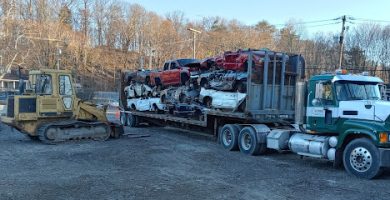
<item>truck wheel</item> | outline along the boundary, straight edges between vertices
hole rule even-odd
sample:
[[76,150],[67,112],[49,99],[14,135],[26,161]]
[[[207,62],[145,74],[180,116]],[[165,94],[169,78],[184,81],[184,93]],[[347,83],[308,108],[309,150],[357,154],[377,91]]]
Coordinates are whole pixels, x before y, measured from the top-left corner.
[[264,154],[266,150],[266,145],[264,144],[259,144],[257,141],[256,135],[256,131],[251,127],[245,127],[240,131],[238,139],[238,144],[241,152],[245,154],[251,155],[255,155]]
[[121,112],[120,115],[120,119],[121,125],[126,126],[127,126],[127,114],[123,112]]
[[224,148],[230,151],[237,150],[238,150],[238,138],[239,130],[237,126],[231,124],[227,124],[223,126],[220,133],[220,141]]
[[348,173],[354,175],[359,178],[370,179],[374,178],[379,175],[382,171],[380,164],[380,160],[379,151],[375,145],[367,138],[360,138],[352,141],[347,145],[344,151],[343,158],[344,167]]
[[137,127],[139,124],[138,117],[133,115],[129,113],[127,116],[127,125],[131,127]]

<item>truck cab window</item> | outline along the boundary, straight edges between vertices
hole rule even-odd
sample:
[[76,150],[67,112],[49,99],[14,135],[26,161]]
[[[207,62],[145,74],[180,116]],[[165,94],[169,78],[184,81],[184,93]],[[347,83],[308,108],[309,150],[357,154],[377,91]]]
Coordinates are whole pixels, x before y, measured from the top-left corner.
[[66,75],[61,75],[60,78],[60,95],[72,95],[73,93],[73,91],[71,85],[70,77]]
[[374,83],[361,82],[341,81],[337,82],[336,83],[336,91],[337,99],[341,101],[358,100],[379,100],[381,99],[381,95],[378,84]]
[[52,94],[52,79],[50,75],[47,75],[43,74],[37,77],[36,86],[36,93],[38,94],[42,94],[46,95],[48,94]]
[[334,98],[332,86],[331,82],[325,82],[319,81],[321,82],[317,82],[315,86],[315,99],[317,99],[321,100],[324,104],[329,105],[333,103]]

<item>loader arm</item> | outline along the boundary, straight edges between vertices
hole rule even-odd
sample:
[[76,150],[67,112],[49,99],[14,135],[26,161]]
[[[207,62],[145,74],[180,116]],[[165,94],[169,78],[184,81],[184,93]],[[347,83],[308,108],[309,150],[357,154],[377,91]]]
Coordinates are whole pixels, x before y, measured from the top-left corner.
[[107,106],[103,106],[100,108],[93,104],[88,102],[84,102],[79,99],[77,99],[75,103],[74,112],[74,118],[78,120],[95,121],[105,122],[108,123],[108,120],[106,116],[106,112]]

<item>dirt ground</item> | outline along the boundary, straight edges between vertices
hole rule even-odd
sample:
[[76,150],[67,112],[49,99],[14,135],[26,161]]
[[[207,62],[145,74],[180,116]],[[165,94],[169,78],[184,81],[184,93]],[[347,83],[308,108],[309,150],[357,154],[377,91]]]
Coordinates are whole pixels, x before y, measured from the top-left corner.
[[305,158],[289,153],[282,154],[271,152],[264,156],[246,156],[238,152],[229,152],[223,149],[214,141],[197,136],[190,136],[186,132],[174,129],[153,127],[133,128],[127,128],[126,133],[131,134],[120,139],[101,142],[92,141],[72,142],[56,145],[46,145],[33,141],[21,134],[2,125],[0,135],[0,199],[120,199],[260,199],[390,199],[390,172],[389,168],[379,179],[367,181],[358,179],[349,175],[342,169],[336,169],[328,162],[320,160]]

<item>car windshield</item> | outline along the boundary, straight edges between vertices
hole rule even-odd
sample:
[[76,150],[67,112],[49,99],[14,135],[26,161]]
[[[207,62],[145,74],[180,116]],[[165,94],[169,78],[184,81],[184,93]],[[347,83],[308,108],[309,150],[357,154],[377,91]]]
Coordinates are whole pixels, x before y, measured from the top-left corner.
[[200,60],[194,59],[180,59],[176,61],[178,61],[178,62],[181,66],[185,66],[186,64],[200,62]]
[[336,82],[336,93],[338,100],[342,101],[357,100],[380,100],[381,98],[380,92],[379,90],[378,83],[370,82],[356,82],[342,81],[338,81],[340,82]]

